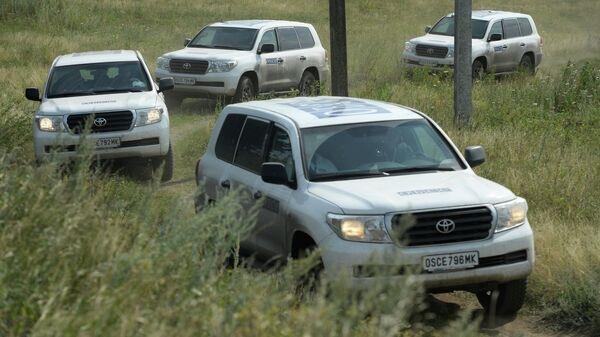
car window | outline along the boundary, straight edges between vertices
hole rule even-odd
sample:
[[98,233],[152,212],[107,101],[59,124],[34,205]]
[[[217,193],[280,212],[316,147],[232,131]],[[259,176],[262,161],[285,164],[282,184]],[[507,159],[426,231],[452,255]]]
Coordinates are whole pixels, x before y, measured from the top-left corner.
[[279,38],[280,46],[282,51],[298,49],[300,48],[300,45],[296,31],[294,28],[278,28],[277,33]]
[[[454,17],[443,17],[429,32],[429,34],[443,35],[448,36],[454,36]],[[476,19],[472,19],[471,23],[472,25],[472,39],[481,39],[484,37],[489,21]]]
[[493,33],[494,34],[499,34],[502,36],[502,40],[504,37],[501,20],[492,25],[489,36],[491,37]]
[[208,26],[201,30],[187,46],[191,48],[207,48],[220,49],[243,50],[252,50],[255,42],[258,30],[256,29],[229,27],[224,27]]
[[295,179],[294,161],[293,160],[290,138],[287,132],[283,129],[279,127],[275,126],[273,131],[271,144],[269,152],[268,151],[266,162],[276,162],[285,165],[288,177],[290,181],[294,181]]
[[217,140],[215,151],[217,158],[232,163],[240,132],[244,124],[246,117],[245,115],[237,114],[230,114],[226,117]]
[[504,37],[506,39],[517,37],[521,35],[520,32],[518,23],[516,19],[506,19],[501,22],[503,23]]
[[295,27],[299,40],[301,48],[310,48],[314,47],[315,43],[315,42],[311,33],[310,29],[306,27]]
[[275,51],[279,50],[276,33],[275,34],[275,30],[269,30],[264,33],[261,40],[259,44],[258,51],[265,44],[273,44],[275,47]]
[[234,160],[234,164],[258,174],[263,161],[264,149],[269,123],[259,120],[251,118],[247,118],[241,135],[239,141]]
[[528,19],[526,18],[518,18],[518,22],[520,27],[522,37],[523,36],[527,36],[532,34],[532,28],[530,23]]

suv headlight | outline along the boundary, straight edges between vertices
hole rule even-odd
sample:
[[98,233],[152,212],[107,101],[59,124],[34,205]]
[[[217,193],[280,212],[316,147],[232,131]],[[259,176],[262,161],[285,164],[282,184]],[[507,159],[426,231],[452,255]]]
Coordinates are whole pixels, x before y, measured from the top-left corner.
[[327,214],[327,222],[338,235],[343,239],[352,241],[373,242],[392,242],[386,229],[385,228],[384,216],[357,216],[333,214]]
[[157,60],[157,68],[160,69],[168,71],[170,71],[170,59],[165,57],[158,57]]
[[135,127],[140,126],[152,124],[160,122],[162,118],[163,110],[162,108],[150,108],[148,109],[142,109],[136,110],[137,117]]
[[498,219],[496,228],[495,232],[501,232],[524,224],[527,218],[528,205],[525,199],[519,197],[511,201],[505,203],[494,205],[496,210]]
[[454,56],[454,48],[455,47],[451,46],[449,47],[448,48],[448,52],[446,57],[449,58],[453,58]]
[[41,131],[50,132],[58,132],[62,130],[62,116],[40,116],[38,117],[37,118],[37,124],[39,128]]
[[233,60],[211,60],[207,69],[207,72],[210,73],[227,72],[234,68],[237,64],[237,61]]
[[410,53],[415,54],[416,44],[409,41],[410,42],[405,42],[405,51],[408,53]]

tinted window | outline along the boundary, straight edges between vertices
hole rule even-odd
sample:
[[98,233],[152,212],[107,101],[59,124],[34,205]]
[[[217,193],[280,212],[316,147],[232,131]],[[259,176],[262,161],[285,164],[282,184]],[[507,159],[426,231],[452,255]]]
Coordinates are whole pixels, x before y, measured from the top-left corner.
[[288,50],[299,49],[300,47],[299,41],[295,29],[291,28],[279,28],[277,31],[280,43],[281,50]]
[[489,36],[491,37],[493,33],[494,34],[500,34],[502,37],[503,39],[503,32],[502,25],[500,21],[498,21],[492,25]]
[[295,27],[299,40],[300,44],[302,48],[310,48],[314,46],[315,42],[309,28],[305,27]]
[[275,47],[276,52],[278,50],[278,46],[276,34],[274,30],[269,30],[263,34],[263,36],[259,44],[259,50],[265,44],[273,44]]
[[504,38],[507,39],[520,36],[520,32],[517,20],[515,19],[508,19],[503,21]]
[[248,118],[244,126],[236,153],[234,163],[255,173],[259,173],[263,160],[263,152],[269,123],[250,118]]
[[188,47],[224,49],[241,50],[250,50],[253,48],[258,30],[245,28],[221,27],[210,26],[203,29],[187,46]]
[[246,116],[237,114],[229,114],[226,118],[221,129],[215,148],[215,153],[218,158],[228,162],[232,162],[239,135],[244,123]]
[[[443,17],[429,32],[429,34],[443,35],[450,36],[454,36],[454,17]],[[484,36],[489,22],[484,20],[472,19],[472,39],[482,39]]]
[[519,18],[518,21],[520,28],[522,37],[523,36],[531,35],[532,33],[532,28],[528,19],[526,18]]
[[278,127],[275,127],[273,133],[271,145],[270,150],[267,156],[267,161],[280,163],[285,165],[288,177],[291,181],[295,180],[294,162],[293,161],[291,144],[290,139],[286,131]]

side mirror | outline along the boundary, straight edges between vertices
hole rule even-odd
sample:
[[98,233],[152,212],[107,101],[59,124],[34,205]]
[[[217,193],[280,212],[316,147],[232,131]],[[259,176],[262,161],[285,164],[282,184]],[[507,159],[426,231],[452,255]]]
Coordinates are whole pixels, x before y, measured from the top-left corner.
[[159,85],[158,83],[159,88],[158,92],[162,92],[173,89],[175,85],[174,83],[174,79],[171,77],[167,77],[159,80]]
[[40,94],[38,88],[26,88],[25,91],[25,96],[28,100],[35,101],[41,101]]
[[258,55],[259,54],[271,53],[275,51],[275,45],[273,44],[263,44],[258,51]]
[[188,47],[186,46],[191,42],[191,38],[185,38],[184,41],[184,47]]
[[282,185],[290,185],[290,183],[285,166],[283,164],[274,162],[267,162],[262,164],[261,169],[261,177],[263,181],[268,183]]
[[429,31],[433,28],[430,26],[426,26],[424,30],[425,33],[429,33]]
[[486,161],[486,154],[484,148],[481,146],[470,146],[465,149],[465,158],[470,166],[474,167],[478,166],[482,164]]
[[502,40],[502,34],[496,33],[492,34],[491,34],[488,41],[490,42],[493,41],[498,41]]

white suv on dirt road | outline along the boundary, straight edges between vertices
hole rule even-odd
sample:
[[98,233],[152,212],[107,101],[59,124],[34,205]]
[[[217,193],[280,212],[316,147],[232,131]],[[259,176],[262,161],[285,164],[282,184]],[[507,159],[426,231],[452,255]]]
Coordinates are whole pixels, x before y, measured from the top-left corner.
[[166,78],[155,84],[147,67],[140,53],[136,51],[118,50],[76,53],[57,57],[52,64],[42,98],[37,88],[27,88],[25,94],[27,99],[40,102],[34,121],[33,130],[35,154],[38,161],[53,157],[68,159],[76,156],[78,147],[84,139],[91,142],[94,157],[99,159],[138,158],[149,159],[155,168],[164,167],[162,180],[170,180],[173,173],[173,154],[170,142],[169,118],[162,92],[173,88],[173,79]]
[[318,93],[318,84],[328,80],[329,74],[327,55],[313,26],[307,23],[269,20],[240,20],[215,23],[205,27],[192,39],[186,39],[184,49],[167,53],[157,59],[156,78],[173,77],[175,81],[175,89],[165,95],[169,106],[177,106],[186,97],[227,97],[235,102],[248,101],[259,93],[282,92],[298,89],[301,95],[308,95],[313,90]]
[[505,187],[476,175],[471,168],[485,162],[485,152],[481,146],[466,147],[464,157],[438,125],[422,113],[410,108],[370,100],[336,97],[303,97],[250,102],[226,106],[218,118],[206,152],[197,164],[196,178],[203,191],[197,201],[198,211],[230,190],[253,197],[242,200],[247,203],[262,202],[256,226],[247,240],[242,243],[242,251],[264,261],[301,256],[304,250],[318,248],[326,276],[345,278],[356,288],[365,288],[379,281],[391,281],[414,269],[428,290],[441,292],[462,289],[476,293],[482,305],[489,309],[492,290],[498,289],[496,314],[513,315],[518,311],[524,300],[527,278],[534,264],[533,234],[527,219],[527,203]]
[[[540,64],[543,56],[542,49],[543,40],[538,34],[535,23],[530,15],[501,11],[479,10],[472,12],[472,51],[473,75],[476,79],[485,73],[508,73],[516,71],[520,68],[532,74]],[[433,27],[425,27],[426,35],[412,39],[406,43],[403,58],[406,65],[411,68],[420,67],[426,67],[430,69],[442,69],[453,66],[454,60],[454,14],[450,14],[440,19]]]

